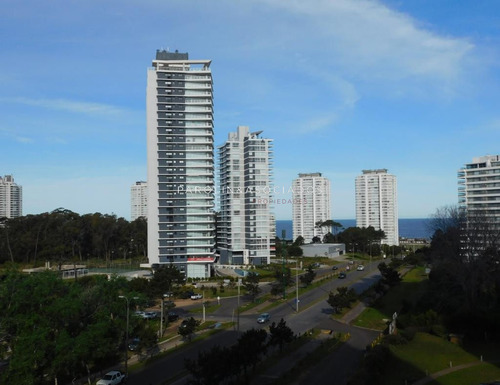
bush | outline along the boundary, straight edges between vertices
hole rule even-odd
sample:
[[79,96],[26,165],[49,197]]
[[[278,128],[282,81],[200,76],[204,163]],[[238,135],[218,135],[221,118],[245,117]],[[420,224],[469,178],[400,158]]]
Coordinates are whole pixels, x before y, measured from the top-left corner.
[[398,333],[399,334],[394,334],[386,336],[383,341],[388,344],[391,345],[404,345],[408,343],[408,341],[403,335]]

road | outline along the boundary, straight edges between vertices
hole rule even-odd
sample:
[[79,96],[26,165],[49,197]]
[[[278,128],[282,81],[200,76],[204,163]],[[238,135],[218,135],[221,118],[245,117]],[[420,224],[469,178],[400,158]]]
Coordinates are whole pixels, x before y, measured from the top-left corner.
[[[326,281],[323,285],[300,296],[299,307],[300,313],[296,312],[295,300],[291,300],[269,311],[272,317],[271,321],[279,321],[282,317],[295,333],[303,333],[313,328],[328,329],[351,333],[351,339],[339,349],[335,355],[337,358],[325,365],[319,365],[314,371],[314,381],[310,381],[310,377],[304,382],[296,382],[301,384],[312,383],[321,384],[323,379],[328,379],[328,383],[342,385],[346,383],[348,376],[357,366],[367,344],[371,342],[376,334],[331,320],[331,308],[326,302],[328,293],[340,286],[351,286],[359,293],[371,286],[378,279],[379,275],[375,265],[379,262],[375,262],[370,266],[366,266],[365,271],[350,271],[345,279],[334,278]],[[194,343],[190,346],[167,356],[146,367],[139,372],[130,374],[128,385],[159,385],[172,378],[179,378],[176,384],[184,384],[184,358],[196,359],[199,351],[207,350],[216,345],[227,346],[234,344],[239,334],[237,331],[221,331],[208,339]],[[207,314],[205,318],[222,321],[236,319],[235,311],[239,300],[241,306],[247,299],[234,297],[221,300],[221,306],[213,313]],[[257,314],[241,314],[239,328],[243,331],[263,326],[256,323]],[[331,270],[323,269],[323,273],[331,273]],[[187,307],[200,306],[199,302]],[[183,309],[175,308],[182,314]]]

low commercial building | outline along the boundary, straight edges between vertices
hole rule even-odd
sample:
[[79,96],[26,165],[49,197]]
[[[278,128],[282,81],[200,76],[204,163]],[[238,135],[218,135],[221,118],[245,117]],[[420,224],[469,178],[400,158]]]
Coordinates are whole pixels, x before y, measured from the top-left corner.
[[346,251],[345,244],[327,243],[313,243],[300,246],[303,251],[305,257],[326,257],[331,258],[338,257],[345,254]]

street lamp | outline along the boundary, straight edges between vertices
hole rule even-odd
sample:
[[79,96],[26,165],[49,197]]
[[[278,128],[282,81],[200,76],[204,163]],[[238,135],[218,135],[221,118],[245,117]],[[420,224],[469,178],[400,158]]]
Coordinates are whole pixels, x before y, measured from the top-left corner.
[[163,335],[163,331],[164,313],[164,297],[165,299],[168,295],[164,293],[161,299],[161,308],[160,325],[160,339]]
[[299,277],[298,260],[298,256],[296,259],[296,311],[298,314],[299,310],[299,298],[298,283]]
[[[124,352],[125,371],[125,375],[128,376],[128,360],[127,345],[129,337],[128,338],[129,322],[129,298],[123,295],[121,295],[117,298],[121,298],[126,300],[126,332]],[[133,299],[138,299],[138,297],[133,297]]]

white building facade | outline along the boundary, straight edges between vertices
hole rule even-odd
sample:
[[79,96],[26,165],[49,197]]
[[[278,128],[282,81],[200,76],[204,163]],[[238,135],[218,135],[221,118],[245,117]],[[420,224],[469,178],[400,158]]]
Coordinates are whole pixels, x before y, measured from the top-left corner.
[[141,217],[143,218],[147,218],[147,182],[143,181],[138,181],[133,185],[131,187],[131,222]]
[[272,140],[260,138],[261,131],[251,133],[248,126],[239,126],[236,132],[229,133],[227,142],[218,148],[219,156],[219,190],[220,212],[217,225],[217,240],[221,264],[258,265],[269,264],[271,255],[274,255],[275,239],[275,224],[272,207]]
[[363,174],[357,177],[355,183],[356,205],[356,227],[366,227],[372,226],[377,230],[384,230],[386,238],[381,241],[382,244],[393,245],[399,245],[398,215],[397,196],[397,180],[394,175],[388,174],[387,169],[379,169],[377,170],[362,170]]
[[500,155],[489,155],[473,158],[472,162],[467,164],[458,171],[458,186],[459,207],[465,211],[469,215],[475,215],[479,218],[487,220],[489,226],[493,229],[500,230]]
[[301,235],[304,239],[305,243],[311,243],[314,237],[318,236],[321,240],[331,229],[324,227],[318,227],[317,223],[332,219],[331,212],[331,204],[330,181],[319,173],[300,173],[298,178],[293,181],[292,186],[292,194],[293,198],[292,203],[293,235],[294,240]]
[[212,76],[210,68],[211,60],[189,60],[188,54],[158,50],[152,68],[148,68],[146,109],[147,116],[148,180],[148,251],[149,265],[153,267],[163,264],[173,264],[189,278],[205,278],[210,276],[215,256],[214,175],[213,134],[213,111]]
[[5,175],[4,178],[0,177],[0,218],[14,218],[22,216],[22,187],[16,184],[12,175]]

